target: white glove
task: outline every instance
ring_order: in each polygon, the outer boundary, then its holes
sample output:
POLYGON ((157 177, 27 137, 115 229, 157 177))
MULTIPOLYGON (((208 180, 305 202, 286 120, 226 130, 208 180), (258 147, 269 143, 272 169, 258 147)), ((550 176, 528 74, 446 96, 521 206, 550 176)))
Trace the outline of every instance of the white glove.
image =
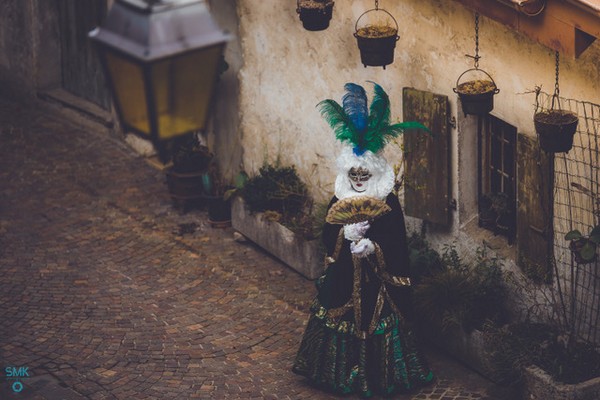
POLYGON ((344 235, 347 240, 353 241, 357 241, 363 238, 365 234, 370 227, 369 221, 364 221, 352 224, 344 225, 344 235))
POLYGON ((371 240, 367 238, 364 238, 357 242, 352 242, 350 245, 350 249, 351 253, 359 257, 366 257, 371 254, 375 251, 375 246, 371 240))

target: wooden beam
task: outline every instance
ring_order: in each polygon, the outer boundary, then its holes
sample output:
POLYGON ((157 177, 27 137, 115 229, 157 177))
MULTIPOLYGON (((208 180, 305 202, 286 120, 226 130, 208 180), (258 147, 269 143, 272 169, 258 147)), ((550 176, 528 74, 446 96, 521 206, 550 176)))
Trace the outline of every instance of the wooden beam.
POLYGON ((495 20, 528 37, 552 49, 573 57, 579 57, 600 35, 600 12, 594 7, 590 7, 591 0, 571 0, 567 2, 563 0, 547 0, 545 10, 537 16, 531 17, 519 12, 518 7, 507 6, 506 2, 483 2, 475 0, 455 0, 467 7, 491 19, 495 20))

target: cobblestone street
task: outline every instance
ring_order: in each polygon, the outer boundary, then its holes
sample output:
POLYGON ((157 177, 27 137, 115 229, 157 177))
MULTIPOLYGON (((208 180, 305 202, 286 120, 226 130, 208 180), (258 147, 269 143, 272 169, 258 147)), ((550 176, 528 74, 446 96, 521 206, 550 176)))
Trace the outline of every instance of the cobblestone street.
MULTIPOLYGON (((65 121, 58 114, 39 108, 0 99, 0 357, 0 399, 225 399, 329 399, 338 398, 310 387, 290 370, 308 315, 308 307, 315 293, 314 284, 251 244, 236 242, 233 230, 210 228, 205 211, 195 210, 182 215, 172 206, 162 173, 116 138, 65 121), (6 375, 9 367, 25 367, 28 375, 17 381, 6 375)), ((500 388, 431 349, 425 349, 438 380, 422 391, 396 398, 417 399, 503 399, 500 388)))

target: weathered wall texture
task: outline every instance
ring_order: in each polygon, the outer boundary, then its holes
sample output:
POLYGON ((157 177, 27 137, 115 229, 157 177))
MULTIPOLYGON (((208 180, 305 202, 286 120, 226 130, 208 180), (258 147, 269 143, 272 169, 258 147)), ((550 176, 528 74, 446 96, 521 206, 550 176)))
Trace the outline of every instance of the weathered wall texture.
POLYGON ((0 83, 4 90, 9 90, 16 95, 35 96, 37 90, 60 84, 60 51, 58 41, 58 24, 54 1, 34 0, 0 0, 0 83))
POLYGON ((25 1, 19 2, 12 0, 0 0, 0 81, 7 90, 11 90, 18 85, 26 84, 34 74, 34 35, 31 34, 31 12, 32 6, 30 1, 25 1))
POLYGON ((235 0, 212 0, 210 4, 213 15, 221 29, 229 31, 234 37, 226 46, 224 56, 229 68, 221 75, 215 91, 212 117, 209 122, 206 131, 209 146, 217 156, 221 172, 227 181, 233 182, 235 175, 239 173, 242 156, 242 149, 239 126, 239 107, 238 103, 239 93, 239 84, 238 77, 242 64, 242 53, 238 31, 238 20, 235 0))
MULTIPOLYGON (((465 54, 474 54, 474 13, 451 0, 419 0, 381 1, 379 6, 390 12, 398 20, 400 37, 395 52, 395 62, 386 68, 363 67, 353 33, 358 16, 375 5, 371 0, 336 1, 329 29, 313 33, 304 30, 296 12, 296 3, 292 1, 271 1, 238 0, 238 9, 244 64, 240 73, 240 104, 244 167, 250 173, 256 171, 264 161, 279 158, 285 163, 295 164, 317 198, 326 199, 331 195, 335 169, 335 159, 339 146, 327 124, 322 120, 315 106, 321 99, 332 98, 340 102, 344 83, 352 81, 369 87, 367 80, 375 81, 384 87, 390 96, 392 104, 392 118, 402 119, 402 88, 408 86, 449 96, 453 115, 457 116, 457 98, 452 90, 459 75, 474 64, 465 54)), ((553 92, 555 71, 553 51, 511 31, 497 22, 480 17, 480 67, 492 75, 501 92, 496 96, 494 114, 527 134, 535 135, 532 120, 534 95, 525 93, 540 85, 546 92, 553 92)), ((561 59, 561 96, 600 103, 600 44, 596 43, 578 59, 561 59)), ((459 172, 457 164, 459 128, 452 133, 454 147, 452 181, 457 186, 459 172)), ((397 162, 399 152, 388 146, 387 155, 390 162, 397 162)))

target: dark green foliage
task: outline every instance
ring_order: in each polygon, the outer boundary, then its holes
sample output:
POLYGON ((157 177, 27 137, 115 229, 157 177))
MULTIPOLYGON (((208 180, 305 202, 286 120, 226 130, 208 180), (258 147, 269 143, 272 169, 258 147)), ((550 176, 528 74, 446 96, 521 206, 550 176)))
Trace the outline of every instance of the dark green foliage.
POLYGON ((246 180, 242 188, 236 189, 244 199, 250 212, 264 212, 267 218, 278 222, 309 240, 320 237, 327 210, 327 204, 319 204, 315 205, 308 194, 307 187, 298 175, 294 166, 282 167, 277 163, 273 165, 265 165, 259 170, 259 174, 246 180))
MULTIPOLYGON (((302 235, 306 240, 320 239, 322 234, 323 226, 327 212, 327 203, 320 203, 313 205, 309 205, 305 212, 290 216, 283 215, 280 221, 282 224, 292 231, 302 235)), ((318 241, 322 244, 321 240, 318 241)))
POLYGON ((178 173, 185 173, 205 171, 213 158, 213 155, 206 146, 200 145, 195 135, 189 135, 181 138, 174 139, 172 144, 173 152, 172 160, 173 162, 173 170, 178 173))
POLYGON ((589 263, 595 260, 597 256, 596 252, 598 244, 600 244, 600 226, 596 224, 586 237, 578 230, 572 230, 565 235, 565 239, 571 242, 569 247, 574 254, 577 262, 582 264, 589 263))
POLYGON ((255 212, 274 211, 291 217, 300 214, 305 206, 308 200, 307 190, 306 186, 299 177, 294 166, 286 167, 266 165, 259 169, 259 174, 249 179, 245 184, 242 190, 242 196, 251 212, 255 212))
MULTIPOLYGON (((543 264, 531 262, 524 257, 522 257, 519 262, 519 266, 524 275, 537 285, 546 284, 551 284, 553 281, 553 276, 552 269, 543 264)), ((549 260, 548 259, 547 263, 549 264, 553 261, 549 260)))
POLYGON ((486 327, 485 332, 487 346, 492 361, 495 377, 501 383, 511 385, 519 383, 522 379, 523 369, 530 365, 535 365, 541 368, 558 381, 569 384, 582 382, 600 375, 600 355, 591 344, 576 342, 569 344, 566 338, 557 328, 547 324, 526 322, 499 327, 491 325, 486 327))
POLYGON ((415 232, 413 232, 407 239, 408 244, 411 274, 411 279, 414 284, 419 284, 424 277, 429 277, 436 273, 441 272, 444 268, 441 258, 438 252, 432 249, 429 244, 423 236, 415 232))
POLYGON ((506 292, 503 280, 500 260, 494 257, 490 257, 485 250, 478 250, 474 265, 468 265, 463 262, 453 246, 447 246, 444 250, 441 260, 444 267, 429 276, 424 276, 421 283, 415 286, 415 307, 424 320, 432 322, 445 330, 454 327, 459 327, 468 332, 482 327, 485 322, 489 320, 498 322, 504 320, 507 314, 505 302, 506 292))

